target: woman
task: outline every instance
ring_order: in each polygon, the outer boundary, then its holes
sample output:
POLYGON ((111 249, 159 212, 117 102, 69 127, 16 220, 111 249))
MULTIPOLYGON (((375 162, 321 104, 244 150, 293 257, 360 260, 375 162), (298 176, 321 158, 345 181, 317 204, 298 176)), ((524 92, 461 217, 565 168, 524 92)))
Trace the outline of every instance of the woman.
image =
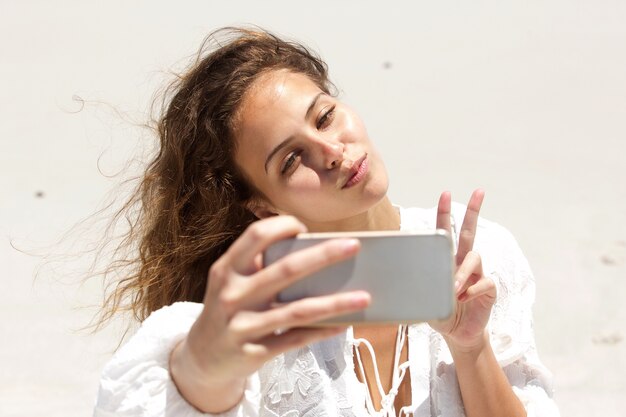
POLYGON ((159 123, 160 150, 146 172, 138 192, 142 210, 128 240, 139 240, 138 270, 120 283, 108 304, 111 315, 128 296, 134 312, 141 320, 153 312, 136 335, 118 352, 104 370, 95 415, 199 415, 203 413, 245 416, 270 415, 343 415, 490 416, 557 415, 545 371, 535 353, 530 310, 534 288, 529 268, 513 238, 503 228, 478 218, 484 192, 474 191, 467 208, 451 204, 450 193, 443 193, 436 210, 404 209, 392 205, 386 195, 388 181, 385 168, 358 116, 332 94, 325 64, 301 45, 283 41, 265 32, 234 29, 217 34, 232 37, 197 62, 176 84, 159 123), (272 305, 277 293, 294 281, 356 254, 360 244, 355 239, 338 239, 289 255, 266 269, 261 266, 261 252, 273 242, 306 231, 332 231, 429 229, 444 228, 457 237, 456 312, 448 321, 399 327, 307 328, 306 324, 366 308, 372 295, 360 291, 301 300, 277 307, 272 305))

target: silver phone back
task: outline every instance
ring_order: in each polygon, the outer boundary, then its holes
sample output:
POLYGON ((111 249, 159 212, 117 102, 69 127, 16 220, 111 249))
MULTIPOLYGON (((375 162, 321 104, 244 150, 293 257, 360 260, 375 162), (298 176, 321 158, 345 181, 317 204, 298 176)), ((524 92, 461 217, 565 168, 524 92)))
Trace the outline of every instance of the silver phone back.
POLYGON ((283 240, 273 244, 265 253, 264 262, 267 266, 291 252, 311 246, 325 239, 344 236, 357 237, 361 243, 361 249, 355 257, 326 268, 300 280, 281 292, 278 297, 278 302, 288 302, 303 298, 353 290, 366 290, 372 295, 372 302, 368 308, 359 312, 331 319, 319 324, 349 324, 361 322, 381 323, 411 323, 450 317, 453 311, 453 267, 452 244, 449 234, 441 229, 430 233, 384 232, 331 233, 300 234, 297 238, 283 240))

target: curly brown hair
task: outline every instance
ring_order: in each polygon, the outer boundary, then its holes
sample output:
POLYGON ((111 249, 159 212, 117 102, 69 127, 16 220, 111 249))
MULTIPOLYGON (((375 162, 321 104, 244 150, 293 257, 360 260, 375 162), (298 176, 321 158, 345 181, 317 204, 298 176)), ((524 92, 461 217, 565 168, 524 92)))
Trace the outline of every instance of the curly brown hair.
POLYGON ((258 29, 224 28, 211 33, 204 41, 194 63, 168 87, 159 102, 160 112, 155 129, 159 139, 159 147, 155 157, 147 166, 136 190, 115 217, 129 219, 130 228, 123 237, 123 244, 132 247, 131 256, 113 262, 108 272, 123 270, 125 275, 114 281, 105 298, 101 324, 120 311, 130 311, 136 319, 143 320, 153 311, 177 301, 203 301, 209 267, 256 217, 246 208, 246 203, 262 196, 250 185, 236 165, 233 157, 236 145, 233 134, 238 110, 247 91, 260 75, 275 70, 287 70, 306 75, 324 91, 330 94, 334 88, 328 77, 327 66, 315 53, 299 43, 284 40, 266 31, 258 29))

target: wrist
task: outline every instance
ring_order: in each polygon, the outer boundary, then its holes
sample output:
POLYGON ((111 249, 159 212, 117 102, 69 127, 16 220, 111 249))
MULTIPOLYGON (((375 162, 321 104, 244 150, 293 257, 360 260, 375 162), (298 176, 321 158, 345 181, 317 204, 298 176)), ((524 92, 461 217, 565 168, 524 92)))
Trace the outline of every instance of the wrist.
POLYGON ((491 348, 488 331, 485 329, 481 334, 472 340, 464 341, 461 343, 450 338, 443 336, 453 357, 458 356, 475 356, 486 350, 491 348))
POLYGON ((463 403, 467 416, 525 416, 526 412, 523 405, 512 389, 510 383, 497 360, 489 340, 489 334, 485 331, 480 339, 471 344, 456 344, 452 341, 446 340, 450 349, 455 366, 463 403))
POLYGON ((246 378, 240 378, 225 380, 213 380, 200 371, 200 368, 189 351, 185 338, 175 346, 170 355, 169 362, 170 375, 181 396, 192 406, 205 413, 220 413, 229 410, 240 401, 244 391, 246 382, 246 378))

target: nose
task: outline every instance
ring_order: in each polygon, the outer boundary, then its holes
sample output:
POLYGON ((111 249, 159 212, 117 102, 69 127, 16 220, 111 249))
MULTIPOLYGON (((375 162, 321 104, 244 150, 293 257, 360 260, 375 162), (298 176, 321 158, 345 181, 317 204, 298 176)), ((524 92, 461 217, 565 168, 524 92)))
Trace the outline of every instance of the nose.
POLYGON ((344 152, 344 147, 343 143, 337 141, 321 140, 320 145, 322 151, 323 165, 328 169, 332 169, 340 166, 343 160, 344 152))

